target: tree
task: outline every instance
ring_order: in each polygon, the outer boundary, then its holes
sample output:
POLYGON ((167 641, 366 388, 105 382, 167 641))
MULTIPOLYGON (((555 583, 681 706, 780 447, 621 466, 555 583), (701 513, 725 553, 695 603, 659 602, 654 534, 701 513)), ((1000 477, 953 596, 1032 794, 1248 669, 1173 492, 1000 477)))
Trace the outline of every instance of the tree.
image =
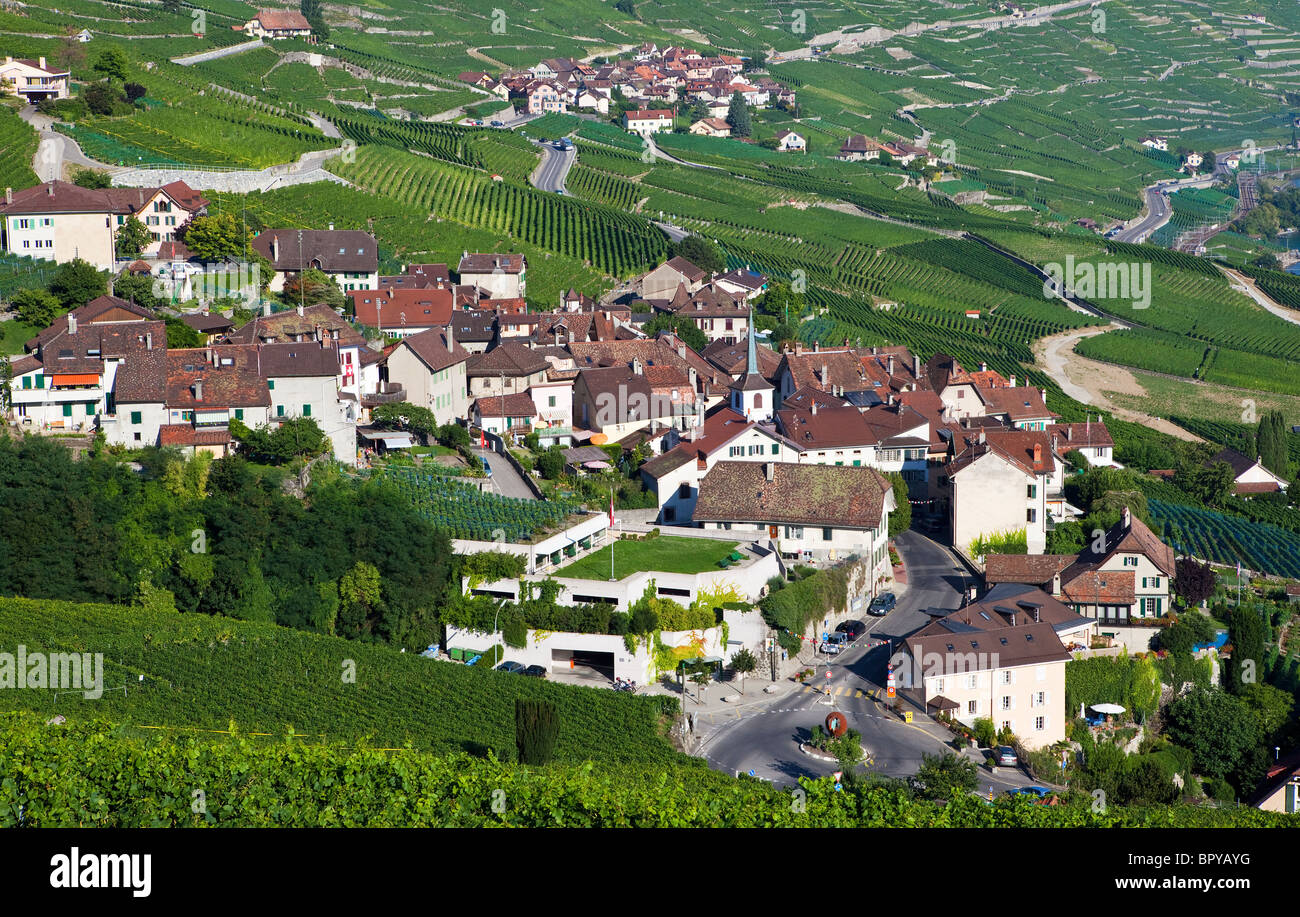
POLYGON ((342 307, 350 302, 331 276, 318 269, 313 268, 294 274, 285 282, 282 298, 286 303, 295 306, 299 304, 312 305, 323 302, 335 309, 342 307))
POLYGON ((1086 534, 1082 525, 1074 521, 1066 521, 1058 525, 1047 533, 1046 554, 1070 555, 1077 554, 1083 550, 1086 539, 1086 534))
POLYGON ((71 24, 65 27, 65 33, 60 42, 60 48, 57 59, 62 67, 70 72, 75 69, 80 69, 85 65, 86 55, 84 44, 77 39, 78 30, 76 26, 71 24))
POLYGON ((23 289, 14 294, 11 301, 21 320, 25 323, 43 329, 51 325, 62 311, 62 304, 59 299, 47 291, 39 289, 23 289))
POLYGON ((1221 505, 1231 496, 1234 477, 1233 469, 1227 462, 1217 462, 1209 467, 1190 465, 1175 472, 1174 483, 1199 502, 1211 506, 1221 505))
POLYGON ((203 346, 205 339, 203 335, 180 319, 172 316, 166 316, 164 320, 167 339, 167 347, 172 348, 197 348, 203 346))
POLYGON ((6 416, 12 406, 13 367, 11 362, 5 355, 0 355, 0 416, 6 416))
POLYGON ((775 317, 785 323, 798 322, 806 310, 806 298, 804 293, 794 291, 791 284, 781 281, 771 281, 766 290, 754 303, 759 311, 775 317))
POLYGON ((742 679, 741 693, 744 694, 745 677, 757 669, 757 660, 753 653, 747 648, 743 648, 734 654, 731 660, 731 666, 734 672, 741 675, 742 679))
POLYGON ((212 215, 195 217, 184 226, 178 234, 182 236, 185 244, 201 262, 216 262, 231 258, 245 257, 251 236, 244 232, 243 226, 233 213, 224 212, 212 215))
POLYGON ((1222 691, 1196 688, 1169 704, 1166 717, 1168 735, 1175 742, 1191 750, 1195 769, 1206 777, 1221 778, 1235 772, 1242 763, 1248 751, 1259 744, 1261 737, 1258 719, 1245 701, 1222 691))
POLYGON ((230 435, 240 444, 242 453, 253 462, 277 465, 283 464, 296 457, 313 457, 324 453, 331 444, 312 417, 299 417, 284 420, 274 430, 267 424, 253 430, 238 420, 231 420, 229 426, 230 435))
POLYGON ((767 61, 765 52, 758 50, 748 52, 744 65, 744 71, 754 71, 763 70, 766 66, 767 61))
POLYGON ((1176 561, 1173 587, 1176 593, 1183 598, 1188 607, 1196 607, 1213 595, 1217 586, 1218 576, 1208 563, 1201 562, 1189 557, 1184 557, 1176 561))
POLYGON ((559 719, 556 707, 552 702, 519 698, 515 702, 516 747, 519 763, 531 766, 543 766, 552 759, 559 734, 559 719))
POLYGON ((708 338, 704 333, 689 316, 670 313, 658 313, 641 328, 648 337, 653 337, 662 331, 670 331, 674 333, 688 346, 697 351, 701 351, 708 346, 708 338))
POLYGON ((152 235, 143 223, 136 216, 132 215, 117 229, 115 242, 117 255, 123 258, 138 256, 152 241, 152 235))
POLYGON ((557 480, 564 472, 565 462, 562 449, 558 446, 553 446, 538 456, 536 466, 542 477, 548 480, 557 480))
POLYGON ((1159 669, 1150 655, 1133 661, 1131 679, 1129 690, 1129 699, 1135 716, 1140 722, 1144 722, 1157 710, 1162 688, 1159 669))
POLYGON ((382 608, 381 594, 382 590, 380 572, 374 565, 363 561, 357 561, 350 570, 340 578, 338 588, 339 604, 334 632, 344 637, 356 637, 373 632, 382 608))
POLYGON ((132 274, 124 270, 114 279, 114 295, 137 304, 147 309, 155 309, 159 303, 154 291, 154 280, 149 274, 132 274))
POLYGON ((372 409, 371 416, 373 423, 381 428, 407 430, 418 435, 427 442, 428 438, 436 435, 439 429, 433 412, 427 408, 407 402, 378 405, 372 409))
POLYGON ((685 237, 670 247, 671 256, 681 257, 695 265, 707 273, 715 274, 722 272, 725 268, 725 262, 717 246, 701 236, 692 234, 685 237))
POLYGON ((1239 696, 1253 711, 1259 723, 1263 739, 1271 745, 1290 722, 1295 700, 1290 693, 1272 685, 1256 683, 1245 685, 1239 696))
POLYGON ((107 292, 107 272, 102 272, 81 258, 76 258, 61 265, 50 285, 49 289, 62 303, 65 308, 70 309, 78 308, 107 292))
POLYGON ((147 88, 142 84, 131 82, 124 84, 124 93, 128 101, 133 103, 145 97, 147 93, 147 88))
POLYGON ((73 173, 73 183, 83 188, 96 189, 102 189, 111 187, 111 178, 108 172, 87 168, 74 168, 73 173))
POLYGON ((1232 611, 1229 628, 1229 640, 1233 646, 1228 668, 1227 688, 1234 694, 1242 694, 1247 685, 1262 680, 1265 673, 1267 648, 1269 641, 1268 626, 1262 618, 1260 610, 1250 604, 1236 606, 1232 611))
POLYGON ((977 743, 980 747, 992 747, 996 739, 996 730, 993 721, 988 718, 978 718, 974 721, 973 728, 974 735, 977 743))
POLYGON ((752 129, 749 111, 744 99, 738 90, 733 93, 730 101, 728 114, 726 119, 731 128, 733 136, 742 137, 750 136, 752 129))
POLYGON ((323 5, 321 0, 301 0, 300 9, 303 15, 307 20, 312 29, 313 36, 319 41, 328 41, 330 31, 323 14, 323 5))
POLYGON ((103 75, 110 85, 115 78, 124 83, 128 74, 129 62, 127 56, 121 48, 114 45, 110 45, 101 51, 93 66, 95 72, 103 75))
POLYGON ((82 100, 91 114, 108 116, 113 115, 120 101, 120 97, 108 85, 100 83, 94 83, 85 87, 82 93, 82 100))
POLYGON ((916 774, 908 779, 912 789, 922 798, 932 800, 950 800, 962 797, 975 790, 978 784, 978 774, 975 764, 967 758, 946 751, 938 754, 923 753, 921 766, 916 774))
POLYGON ((891 538, 911 528, 912 511, 909 499, 908 485, 900 472, 889 472, 886 476, 892 486, 893 495, 896 503, 896 508, 890 513, 888 522, 889 534, 891 538))
POLYGON ((634 0, 616 0, 614 7, 617 10, 632 18, 638 18, 636 12, 635 4, 634 0))
POLYGON ((1257 436, 1257 453, 1262 464, 1269 470, 1281 476, 1287 476, 1289 458, 1286 426, 1282 413, 1278 411, 1269 411, 1260 418, 1257 436))
POLYGON ((1141 755, 1128 758, 1124 763, 1118 783, 1118 798, 1124 805, 1141 805, 1170 804, 1178 800, 1179 793, 1177 788, 1156 759, 1149 755, 1141 755))

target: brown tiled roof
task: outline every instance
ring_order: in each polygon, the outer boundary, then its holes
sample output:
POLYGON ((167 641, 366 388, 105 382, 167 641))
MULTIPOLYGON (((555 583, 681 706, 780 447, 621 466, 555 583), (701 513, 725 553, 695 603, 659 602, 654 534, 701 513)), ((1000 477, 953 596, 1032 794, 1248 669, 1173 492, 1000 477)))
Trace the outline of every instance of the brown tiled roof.
MULTIPOLYGON (((943 675, 957 674, 1001 668, 1067 661, 1071 658, 1051 624, 1042 623, 958 633, 943 630, 940 622, 934 622, 904 641, 909 652, 919 665, 929 665, 931 660, 942 660, 943 675)), ((941 674, 925 669, 924 676, 941 674)))
POLYGON ((870 529, 878 527, 882 520, 885 496, 891 489, 889 482, 873 469, 866 467, 724 461, 718 463, 701 481, 694 517, 698 521, 732 521, 819 525, 870 529), (766 479, 770 469, 773 480, 766 479))
POLYGON ((304 308, 302 316, 294 308, 267 316, 258 316, 227 336, 226 342, 234 344, 279 343, 295 342, 300 335, 306 340, 318 340, 318 332, 323 332, 323 337, 331 342, 335 340, 333 333, 337 332, 339 345, 365 347, 365 341, 346 319, 340 316, 327 304, 320 303, 304 308))
POLYGON ((397 347, 407 347, 426 364, 431 372, 437 372, 466 360, 470 355, 459 343, 454 341, 454 331, 452 345, 449 349, 446 329, 435 328, 404 338, 397 347))
POLYGON ((816 413, 810 409, 783 409, 777 412, 777 420, 782 433, 801 450, 808 450, 873 445, 880 441, 857 407, 847 404, 823 407, 819 404, 816 413))
POLYGON ((133 404, 165 404, 167 396, 167 368, 168 352, 164 347, 156 345, 153 350, 138 350, 119 366, 114 379, 114 393, 116 402, 120 405, 133 404))
POLYGON ((1106 532, 1103 543, 1107 550, 1099 552, 1093 550, 1095 542, 1090 539, 1075 563, 1063 576, 1063 582, 1078 571, 1095 568, 1103 564, 1116 553, 1133 553, 1145 555, 1162 573, 1171 578, 1175 576, 1175 557, 1173 549, 1162 541, 1140 518, 1128 512, 1128 525, 1123 517, 1106 532))
POLYGON ((257 348, 250 345, 216 345, 209 348, 169 350, 166 360, 166 404, 171 409, 267 407, 272 402, 265 378, 259 374, 257 348), (202 379, 202 401, 197 398, 196 383, 202 379))
POLYGON ((679 416, 670 401, 652 396, 651 386, 645 375, 635 373, 624 365, 587 368, 580 372, 575 387, 582 386, 588 391, 590 400, 598 408, 604 401, 613 406, 614 415, 606 420, 610 424, 620 424, 679 416), (660 413, 667 406, 668 412, 660 413))
POLYGON ((1068 629, 1087 624, 1088 620, 1075 612, 1058 599, 1032 584, 1008 583, 995 586, 978 602, 973 602, 956 610, 932 610, 933 621, 918 633, 946 632, 952 634, 961 634, 972 630, 989 631, 1040 623, 1068 629))
POLYGON ((1114 442, 1103 421, 1097 420, 1089 423, 1075 423, 1053 424, 1047 427, 1049 434, 1057 434, 1060 438, 1058 444, 1061 452, 1067 452, 1073 449, 1090 448, 1113 447, 1114 442))
POLYGON ((256 18, 264 29, 275 31, 285 31, 292 30, 303 31, 310 30, 311 26, 302 13, 296 10, 259 10, 256 18))
POLYGON ((1044 403, 1040 390, 1031 386, 1018 386, 1013 388, 977 388, 978 393, 986 406, 986 414, 1006 414, 1012 421, 1053 416, 1044 403))
POLYGON ((181 316, 181 320, 190 327, 201 333, 212 334, 223 332, 233 328, 234 324, 231 319, 218 313, 214 314, 195 313, 181 316))
POLYGON ((467 273, 474 274, 487 274, 498 273, 515 274, 523 272, 526 266, 524 256, 517 253, 465 253, 458 265, 458 273, 462 275, 467 273))
POLYGON ((950 464, 950 474, 955 474, 979 458, 989 453, 997 454, 1027 474, 1050 474, 1054 471, 1055 465, 1050 439, 1044 430, 1019 430, 995 428, 984 430, 985 444, 979 444, 977 434, 966 433, 966 445, 950 464), (1039 446, 1038 459, 1035 459, 1035 446, 1039 446))
POLYGON ((427 287, 406 289, 355 290, 347 292, 353 303, 356 319, 359 324, 382 329, 410 328, 426 328, 446 325, 450 321, 453 310, 454 295, 450 287, 427 287))
POLYGON ((536 417, 536 406, 531 396, 525 393, 485 396, 475 399, 474 407, 482 417, 536 417))
POLYGON ((507 341, 484 353, 471 355, 468 359, 466 370, 468 378, 497 377, 503 373, 511 377, 521 377, 544 371, 549 368, 549 362, 518 341, 507 341))
POLYGON ((252 241, 252 247, 269 260, 276 271, 298 271, 319 266, 321 270, 328 272, 375 273, 379 267, 375 238, 367 232, 356 230, 319 230, 267 229, 252 241), (272 258, 273 244, 278 240, 279 258, 272 258), (299 256, 299 237, 301 233, 301 260, 299 256))
MULTIPOLYGON (((713 342, 700 353, 703 357, 723 372, 733 376, 739 376, 747 370, 747 342, 729 343, 719 340, 713 342)), ((781 355, 768 346, 760 344, 756 346, 760 374, 770 382, 774 382, 781 364, 781 355)))
POLYGON ((693 283, 702 280, 708 275, 704 270, 688 260, 679 256, 674 256, 664 263, 693 283))
POLYGON ((1024 583, 1034 585, 1050 584, 1056 574, 1061 573, 1075 561, 1075 555, 1055 555, 1051 554, 1027 555, 990 554, 985 557, 985 582, 989 584, 1008 583, 1024 583))
POLYGON ((224 445, 231 444, 234 440, 227 429, 198 430, 189 424, 168 424, 159 427, 159 445, 181 447, 224 445))
POLYGON ((1063 575, 1061 594, 1063 600, 1077 604, 1123 604, 1132 605, 1135 601, 1135 574, 1132 570, 1122 571, 1103 571, 1095 569, 1081 569, 1067 580, 1063 575))
POLYGON ((306 377, 337 376, 340 371, 338 352, 331 346, 323 346, 316 342, 266 344, 258 348, 259 372, 264 377, 306 377))
POLYGON ((1282 487, 1275 482, 1236 482, 1233 488, 1235 494, 1242 495, 1265 493, 1272 493, 1281 491, 1282 487))
POLYGON ((647 460, 641 467, 642 472, 652 477, 659 477, 676 469, 702 455, 706 457, 755 425, 733 410, 727 408, 715 412, 707 418, 693 440, 680 442, 677 446, 660 455, 647 460))
POLYGON ((877 391, 887 387, 883 378, 872 375, 856 353, 848 349, 805 351, 801 354, 792 352, 784 353, 784 362, 795 388, 810 386, 829 392, 833 387, 852 392, 865 391, 877 391))

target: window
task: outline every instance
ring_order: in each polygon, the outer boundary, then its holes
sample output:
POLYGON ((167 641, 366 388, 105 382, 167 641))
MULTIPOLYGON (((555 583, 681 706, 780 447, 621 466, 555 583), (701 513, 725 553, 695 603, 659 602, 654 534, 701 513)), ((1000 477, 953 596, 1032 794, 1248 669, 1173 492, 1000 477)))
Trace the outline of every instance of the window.
POLYGON ((773 443, 771 446, 771 455, 779 455, 779 444, 773 443))
POLYGON ((966 679, 966 690, 974 690, 977 686, 977 675, 968 675, 966 679))
POLYGON ((1027 497, 1032 499, 1036 498, 1037 484, 1031 484, 1027 486, 1027 497))
POLYGON ((1001 701, 1001 710, 1011 710, 1011 696, 1002 696, 1001 701))
POLYGON ((243 421, 244 417, 244 409, 237 408, 234 412, 235 418, 236 420, 243 421))
POLYGON ((1002 721, 1002 727, 1001 725, 1002 730, 1009 731, 1011 730, 1011 721, 1007 720, 1008 721, 1002 721))
POLYGON ((67 403, 62 406, 62 416, 67 417, 72 417, 72 403, 67 403))
POLYGON ((135 432, 133 435, 135 442, 142 442, 142 434, 139 432, 135 432))
POLYGON ((302 417, 311 417, 311 404, 304 404, 302 407, 302 417))
POLYGON ((977 713, 977 700, 969 700, 968 703, 968 714, 972 714, 972 715, 977 713))
POLYGON ((1123 559, 1123 566, 1127 566, 1138 567, 1138 558, 1135 556, 1125 556, 1123 559))
POLYGON ((822 532, 822 536, 824 541, 831 541, 833 538, 833 529, 830 527, 823 527, 822 532))
POLYGON ((1046 680, 1046 667, 1041 665, 1036 667, 1035 673, 1037 682, 1046 680))
POLYGON ((675 507, 664 507, 664 518, 665 522, 675 522, 675 507))
POLYGON ((24 375, 22 379, 22 389, 31 389, 32 385, 32 377, 24 375))
POLYGON ((273 379, 268 379, 267 386, 268 384, 268 390, 275 390, 275 383, 273 379))
POLYGON ((691 489, 690 485, 687 483, 682 483, 679 487, 678 496, 682 499, 686 499, 690 497, 691 489))
POLYGON ((937 693, 941 693, 944 689, 944 678, 935 679, 934 689, 937 693))
POLYGON ((731 446, 729 449, 729 457, 740 457, 744 455, 744 446, 731 446))
POLYGON ((1041 731, 1045 729, 1046 725, 1046 718, 1041 716, 1035 718, 1035 728, 1037 731, 1041 731))
POLYGON ((548 396, 548 407, 555 407, 557 403, 557 397, 553 395, 548 396))
POLYGON ((1036 522, 1036 508, 1028 508, 1027 511, 1027 522, 1032 523, 1036 522))
POLYGON ((1034 696, 1034 705, 1040 707, 1046 706, 1046 692, 1037 692, 1034 696))
POLYGON ((803 539, 803 530, 802 526, 785 526, 785 537, 788 539, 803 539))
POLYGON ((1001 673, 1001 684, 1006 685, 1010 685, 1012 682, 1012 673, 1009 671, 1005 671, 1001 673))
POLYGON ((276 417, 283 417, 285 413, 284 405, 278 405, 276 411, 276 417))

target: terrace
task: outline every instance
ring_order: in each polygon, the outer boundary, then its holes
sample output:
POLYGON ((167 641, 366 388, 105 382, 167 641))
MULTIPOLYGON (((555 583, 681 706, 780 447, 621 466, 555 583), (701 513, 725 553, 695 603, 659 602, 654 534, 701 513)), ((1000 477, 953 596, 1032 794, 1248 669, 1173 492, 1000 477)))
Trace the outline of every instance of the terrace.
POLYGON ((618 539, 618 544, 605 544, 563 565, 558 574, 571 578, 609 581, 612 551, 614 579, 621 580, 637 571, 657 571, 690 575, 722 569, 735 563, 737 556, 744 562, 739 543, 678 536, 660 536, 644 540, 618 539))

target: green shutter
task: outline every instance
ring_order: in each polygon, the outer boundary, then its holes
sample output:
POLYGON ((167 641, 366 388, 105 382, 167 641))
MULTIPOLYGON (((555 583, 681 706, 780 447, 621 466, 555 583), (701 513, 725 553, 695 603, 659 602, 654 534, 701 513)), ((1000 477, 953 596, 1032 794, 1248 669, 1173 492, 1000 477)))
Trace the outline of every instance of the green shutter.
POLYGON ((67 403, 62 406, 62 416, 67 417, 72 417, 72 403, 67 403))
POLYGON ((284 405, 277 405, 277 417, 284 417, 284 405))
POLYGON ((244 409, 235 409, 235 419, 241 421, 244 419, 244 409))
POLYGON ((31 389, 32 385, 32 377, 24 375, 22 379, 22 389, 31 389))
POLYGON ((311 408, 310 404, 303 404, 302 417, 311 417, 311 408))
POLYGON ((775 455, 779 454, 779 444, 773 443, 771 446, 771 454, 775 455))
POLYGON ((275 384, 273 379, 268 379, 267 386, 268 384, 268 390, 274 390, 275 384))
POLYGON ((37 389, 45 389, 45 376, 42 374, 37 374, 35 377, 37 389))
POLYGON ((142 423, 142 412, 138 411, 132 411, 130 415, 130 422, 134 425, 138 425, 142 423))

